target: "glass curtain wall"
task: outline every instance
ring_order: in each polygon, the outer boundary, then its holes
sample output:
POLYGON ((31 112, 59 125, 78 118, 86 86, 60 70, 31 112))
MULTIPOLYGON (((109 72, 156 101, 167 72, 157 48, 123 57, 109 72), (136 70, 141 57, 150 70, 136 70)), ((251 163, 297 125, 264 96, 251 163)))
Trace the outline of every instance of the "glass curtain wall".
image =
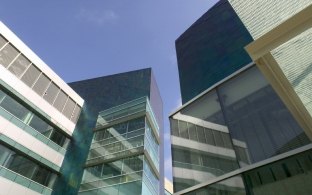
POLYGON ((240 174, 198 189, 185 194, 188 195, 213 195, 217 194, 236 195, 241 195, 245 194, 252 195, 285 195, 302 194, 307 195, 312 193, 312 188, 311 184, 312 178, 312 150, 306 151, 276 162, 244 172, 240 174))
POLYGON ((30 110, 14 98, 12 97, 1 89, 0 90, 0 109, 4 110, 4 111, 9 113, 25 124, 31 127, 35 130, 48 138, 60 146, 66 149, 68 145, 70 140, 59 130, 57 130, 35 113, 30 110))
POLYGON ((118 195, 129 194, 137 195, 141 194, 148 195, 159 195, 159 178, 159 146, 155 129, 155 120, 149 120, 154 115, 150 115, 151 109, 146 109, 149 105, 147 98, 143 97, 106 110, 99 113, 96 127, 88 156, 80 189, 78 194, 101 194, 118 195))
POLYGON ((264 77, 256 67, 252 67, 240 73, 236 76, 225 82, 188 105, 177 113, 170 117, 173 163, 173 175, 174 191, 176 192, 242 167, 258 162, 305 145, 311 143, 308 138, 264 77))
MULTIPOLYGON (((51 171, 41 165, 26 157, 17 152, 16 152, 1 144, 0 145, 0 166, 4 167, 8 169, 29 179, 41 184, 50 188, 52 188, 57 177, 57 175, 51 171)), ((1 172, 0 177, 2 173, 1 172)))

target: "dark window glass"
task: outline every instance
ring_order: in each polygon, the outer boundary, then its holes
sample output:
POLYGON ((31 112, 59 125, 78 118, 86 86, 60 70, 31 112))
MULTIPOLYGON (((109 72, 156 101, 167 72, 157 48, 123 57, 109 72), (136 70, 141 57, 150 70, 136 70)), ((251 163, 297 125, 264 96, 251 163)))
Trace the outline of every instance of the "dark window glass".
POLYGON ((188 132, 187 123, 183 121, 179 121, 179 131, 180 137, 184 138, 189 139, 189 135, 188 132))
MULTIPOLYGON (((223 84, 218 88, 220 96, 220 99, 223 103, 230 133, 232 138, 239 141, 246 146, 250 159, 250 163, 254 163, 288 151, 310 143, 312 143, 306 139, 306 136, 303 131, 280 99, 266 80, 257 68, 258 67, 252 67, 239 75, 223 84)), ((240 165, 245 166, 246 162, 240 165)))
POLYGON ((209 129, 205 128, 205 135, 207 143, 208 144, 212 145, 216 145, 213 134, 211 129, 209 129))
POLYGON ((199 141, 198 140, 196 129, 196 126, 194 124, 190 123, 188 123, 188 127, 190 139, 195 141, 199 141))
POLYGON ((216 145, 216 146, 223 147, 224 147, 224 145, 221 133, 220 131, 212 130, 214 138, 216 145))
POLYGON ((170 122, 171 134, 175 136, 179 136, 178 121, 179 120, 171 119, 170 118, 170 122))
POLYGON ((204 127, 198 126, 196 126, 197 133, 198 139, 198 141, 202 143, 206 143, 205 132, 204 131, 204 127))
POLYGON ((32 115, 32 113, 22 105, 9 96, 6 96, 0 104, 1 108, 2 107, 13 115, 21 120, 26 123, 28 122, 32 115))
POLYGON ((144 128, 145 126, 145 119, 146 118, 142 117, 140 118, 139 118, 129 121, 128 128, 128 132, 140 129, 140 128, 144 128))

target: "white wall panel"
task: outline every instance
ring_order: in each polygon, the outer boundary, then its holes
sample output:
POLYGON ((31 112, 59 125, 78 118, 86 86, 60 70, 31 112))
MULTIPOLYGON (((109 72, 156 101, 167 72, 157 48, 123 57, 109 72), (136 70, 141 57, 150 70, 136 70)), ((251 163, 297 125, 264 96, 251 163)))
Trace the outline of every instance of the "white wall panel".
POLYGON ((0 177, 0 195, 40 195, 40 193, 34 191, 21 185, 7 179, 2 177, 0 177))
POLYGON ((26 132, 15 125, 11 123, 4 118, 0 116, 0 133, 1 133, 8 137, 27 148, 28 149, 57 165, 61 167, 64 156, 60 153, 54 150, 45 144, 26 132))

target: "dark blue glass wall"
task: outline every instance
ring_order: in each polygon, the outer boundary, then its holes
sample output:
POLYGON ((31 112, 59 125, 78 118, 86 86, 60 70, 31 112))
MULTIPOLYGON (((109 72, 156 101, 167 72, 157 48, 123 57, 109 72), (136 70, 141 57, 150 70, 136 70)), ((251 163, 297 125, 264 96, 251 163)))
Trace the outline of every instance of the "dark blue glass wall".
MULTIPOLYGON (((55 195, 64 194, 68 195, 73 194, 77 194, 78 192, 82 177, 84 167, 91 143, 93 135, 93 131, 97 118, 99 112, 104 110, 141 97, 146 96, 150 98, 151 104, 157 105, 158 109, 162 110, 162 103, 159 95, 156 95, 151 98, 151 94, 159 94, 159 92, 150 92, 158 88, 151 88, 151 78, 152 72, 150 68, 140 70, 102 77, 69 83, 69 84, 85 101, 84 105, 70 144, 65 157, 61 170, 61 175, 54 188, 53 192, 55 195), (157 103, 152 103, 153 101, 157 103)), ((161 121, 162 119, 162 112, 161 114, 161 121)))
POLYGON ((182 102, 185 103, 214 84, 218 82, 241 68, 251 62, 250 57, 244 49, 245 46, 252 41, 252 38, 247 30, 234 11, 229 3, 225 0, 221 0, 200 18, 176 40, 176 48, 178 64, 182 102))

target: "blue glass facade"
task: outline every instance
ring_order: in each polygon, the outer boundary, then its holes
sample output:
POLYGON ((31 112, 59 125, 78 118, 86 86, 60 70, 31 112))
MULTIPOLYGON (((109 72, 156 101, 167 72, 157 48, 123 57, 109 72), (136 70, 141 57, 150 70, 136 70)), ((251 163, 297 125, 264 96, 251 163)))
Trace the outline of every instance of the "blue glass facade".
POLYGON ((235 72, 247 64, 251 62, 251 59, 244 49, 244 47, 253 40, 251 36, 227 0, 221 0, 200 18, 176 40, 176 49, 179 73, 182 103, 185 103, 208 88, 235 72))
MULTIPOLYGON (((221 84, 186 106, 170 117, 171 122, 173 170, 173 177, 174 191, 177 192, 201 183, 215 179, 223 175, 252 165, 310 144, 311 142, 276 93, 263 76, 256 66, 252 66, 246 70, 243 71, 221 84)), ((239 178, 236 177, 227 183, 239 183, 239 188, 228 189, 240 194, 245 191, 244 182, 251 183, 260 180, 251 178, 250 182, 245 177, 239 178)), ((218 188, 218 184, 216 187, 210 186, 193 194, 206 194, 207 190, 213 194, 214 188, 218 188)), ((279 173, 279 167, 274 175, 283 174, 285 173, 279 173)), ((312 161, 307 161, 308 166, 312 166, 312 161)), ((262 177, 269 177, 265 172, 262 177)), ((251 188, 255 185, 260 185, 259 183, 247 187, 251 188)), ((270 178, 262 178, 272 180, 274 176, 270 178)), ((300 165, 290 165, 293 166, 302 166, 300 165)))
MULTIPOLYGON (((162 103, 158 92, 153 91, 159 88, 151 87, 152 72, 150 68, 146 69, 113 75, 92 79, 74 82, 69 84, 85 101, 85 103, 75 129, 73 136, 73 140, 68 148, 61 171, 61 175, 55 186, 54 194, 77 194, 81 183, 86 162, 89 152, 94 134, 93 130, 96 126, 99 113, 102 111, 142 97, 148 97, 157 118, 158 122, 162 127, 162 113, 158 110, 162 110, 162 103), (151 94, 155 94, 151 99, 151 94)), ((160 136, 162 133, 162 129, 160 129, 160 136)), ((161 169, 159 174, 163 174, 161 169)))

